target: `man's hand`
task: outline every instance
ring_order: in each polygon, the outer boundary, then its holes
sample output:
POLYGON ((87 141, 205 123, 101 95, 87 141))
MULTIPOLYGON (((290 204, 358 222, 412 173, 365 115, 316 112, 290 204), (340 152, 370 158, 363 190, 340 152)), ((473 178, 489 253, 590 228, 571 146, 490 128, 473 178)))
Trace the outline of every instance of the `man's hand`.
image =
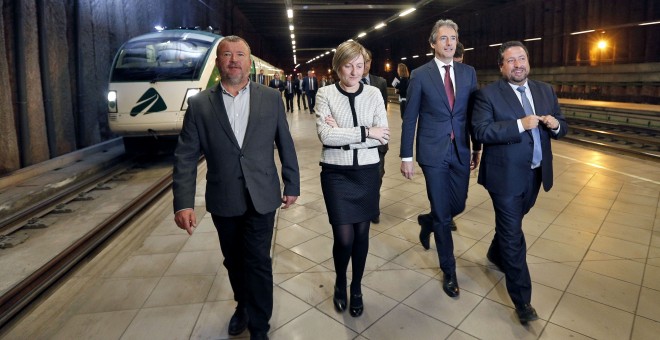
POLYGON ((402 161, 401 164, 401 172, 404 177, 408 179, 412 179, 414 175, 414 166, 412 161, 402 161))
POLYGON ((559 126, 559 122, 554 116, 550 115, 539 116, 541 122, 546 125, 549 129, 555 130, 560 127, 559 126))
POLYGON ((480 151, 473 151, 470 163, 470 170, 473 170, 477 168, 480 162, 480 151))
POLYGON ((193 209, 191 208, 187 209, 181 210, 175 213, 175 217, 174 218, 177 225, 180 229, 186 230, 189 235, 192 235, 194 230, 196 227, 196 216, 193 209))
POLYGON ((283 206, 280 208, 285 209, 286 209, 291 205, 297 200, 298 196, 286 196, 286 195, 282 197, 283 206))
POLYGON ((535 115, 529 115, 521 119, 521 122, 525 130, 530 130, 535 128, 539 125, 540 117, 535 115))

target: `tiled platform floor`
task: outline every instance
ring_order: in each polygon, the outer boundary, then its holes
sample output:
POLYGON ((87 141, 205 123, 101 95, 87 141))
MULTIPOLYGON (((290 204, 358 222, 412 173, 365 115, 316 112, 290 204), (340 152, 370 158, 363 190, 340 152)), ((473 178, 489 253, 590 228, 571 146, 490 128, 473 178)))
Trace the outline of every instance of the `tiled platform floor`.
MULTIPOLYGON (((294 207, 279 212, 273 259, 275 278, 275 309, 271 324, 271 339, 565 339, 656 339, 660 331, 660 168, 657 163, 606 154, 562 142, 554 142, 555 188, 542 195, 524 223, 533 288, 533 301, 541 319, 526 327, 519 325, 505 288, 503 275, 484 258, 493 233, 494 213, 487 193, 472 176, 466 211, 457 218, 458 230, 453 234, 461 294, 459 299, 450 299, 442 291, 435 250, 424 251, 418 242, 417 214, 430 210, 420 169, 412 182, 399 175, 398 143, 400 131, 398 104, 390 105, 389 117, 394 139, 387 157, 381 204, 381 224, 372 225, 367 271, 363 281, 366 313, 358 319, 334 311, 331 300, 333 283, 332 238, 320 189, 318 160, 321 146, 316 135, 314 117, 304 110, 289 115, 301 167, 302 194, 294 207)), ((108 247, 4 335, 8 339, 31 338, 90 339, 227 339, 227 324, 235 306, 209 214, 192 237, 182 234, 173 223, 167 199, 156 224, 142 226, 148 231, 125 234, 108 247)))

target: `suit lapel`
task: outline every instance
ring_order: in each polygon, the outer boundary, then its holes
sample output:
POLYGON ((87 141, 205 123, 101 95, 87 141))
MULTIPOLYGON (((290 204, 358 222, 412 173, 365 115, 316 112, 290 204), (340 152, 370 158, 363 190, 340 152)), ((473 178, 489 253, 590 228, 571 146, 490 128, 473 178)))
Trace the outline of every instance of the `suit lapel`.
POLYGON ((524 118, 526 116, 524 110, 520 101, 517 96, 513 91, 513 90, 506 80, 502 79, 499 82, 499 88, 501 92, 503 98, 507 103, 510 107, 515 116, 516 119, 524 118))
POLYGON ((543 98, 544 98, 539 88, 536 83, 528 79, 527 83, 531 92, 534 103, 534 109, 536 114, 540 116, 544 114, 544 108, 548 106, 543 102, 543 98))
POLYGON ((224 104, 222 96, 222 89, 219 83, 218 83, 215 88, 210 92, 209 97, 213 110, 216 114, 215 115, 220 125, 232 143, 240 150, 240 147, 232 129, 227 114, 224 104))
POLYGON ((263 92, 261 88, 252 83, 250 83, 249 115, 245 135, 243 142, 243 148, 245 148, 251 139, 250 136, 254 133, 253 128, 258 125, 258 121, 261 119, 259 116, 262 111, 261 109, 263 92))
POLYGON ((431 82, 434 86, 438 92, 444 103, 448 111, 450 112, 452 111, 449 105, 449 102, 444 87, 444 83, 439 69, 435 61, 431 60, 430 62, 426 64, 427 71, 431 82))

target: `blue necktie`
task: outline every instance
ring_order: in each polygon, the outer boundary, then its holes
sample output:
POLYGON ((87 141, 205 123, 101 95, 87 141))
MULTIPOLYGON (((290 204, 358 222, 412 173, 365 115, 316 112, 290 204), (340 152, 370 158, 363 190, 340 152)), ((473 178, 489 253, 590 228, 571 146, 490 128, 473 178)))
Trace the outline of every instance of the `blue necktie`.
MULTIPOLYGON (((538 127, 532 129, 532 133, 534 145, 532 164, 532 168, 536 168, 540 165, 542 158, 542 151, 541 146, 540 135, 538 127)), ((530 102, 525 93, 525 87, 520 85, 517 89, 521 95, 523 108, 526 115, 533 115, 534 113, 530 102)))

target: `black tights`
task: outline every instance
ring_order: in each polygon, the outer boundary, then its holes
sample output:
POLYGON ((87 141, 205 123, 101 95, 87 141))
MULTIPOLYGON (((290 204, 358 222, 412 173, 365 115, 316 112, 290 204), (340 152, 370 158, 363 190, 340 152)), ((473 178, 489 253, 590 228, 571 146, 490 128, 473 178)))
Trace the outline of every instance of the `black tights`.
POLYGON ((360 223, 337 225, 332 225, 333 234, 334 238, 333 253, 336 276, 336 284, 339 289, 345 289, 347 282, 347 278, 346 273, 349 261, 352 256, 352 267, 353 275, 350 290, 352 294, 361 294, 361 282, 364 272, 368 250, 369 240, 369 231, 370 221, 360 222, 360 223))

